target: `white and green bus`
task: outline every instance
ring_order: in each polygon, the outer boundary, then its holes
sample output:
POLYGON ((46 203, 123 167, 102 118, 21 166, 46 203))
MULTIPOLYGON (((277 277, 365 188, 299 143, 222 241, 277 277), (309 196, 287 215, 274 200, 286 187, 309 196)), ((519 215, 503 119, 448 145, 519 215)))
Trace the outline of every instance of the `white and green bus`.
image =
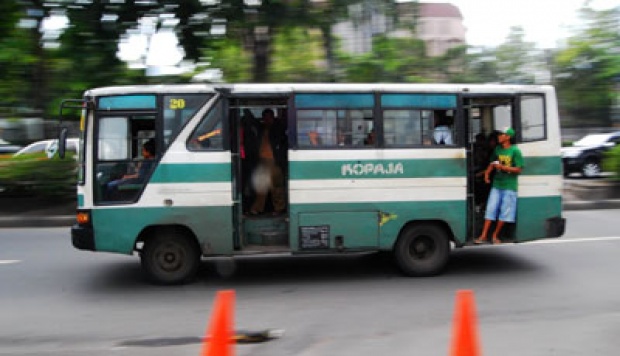
POLYGON ((518 243, 563 235, 561 142, 556 96, 552 86, 437 84, 193 84, 108 87, 86 90, 83 99, 64 101, 60 111, 80 105, 82 117, 79 166, 77 223, 72 227, 72 243, 78 249, 131 255, 137 251, 147 276, 159 284, 183 283, 194 277, 203 258, 276 254, 289 255, 328 254, 391 251, 405 275, 423 276, 441 273, 448 261, 451 248, 470 246, 481 230, 487 191, 476 176, 481 157, 495 130, 509 126, 515 129, 514 141, 523 153, 525 165, 519 178, 517 222, 504 228, 503 241, 518 243), (284 180, 285 212, 275 212, 269 198, 263 214, 247 214, 262 176, 255 175, 255 147, 249 144, 248 134, 261 128, 261 111, 271 108, 279 125, 283 152, 280 166, 284 180), (439 117, 445 122, 451 139, 437 143, 433 132, 439 117), (147 140, 155 143, 152 157, 142 149, 147 140), (123 179, 141 170, 141 179, 123 179))

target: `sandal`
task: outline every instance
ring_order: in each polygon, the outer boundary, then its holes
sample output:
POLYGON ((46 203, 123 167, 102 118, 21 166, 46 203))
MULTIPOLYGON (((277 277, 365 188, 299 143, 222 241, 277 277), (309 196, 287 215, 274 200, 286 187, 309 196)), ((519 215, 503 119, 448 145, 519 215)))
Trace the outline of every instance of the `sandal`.
POLYGON ((474 239, 474 244, 482 244, 486 243, 487 240, 478 239, 474 239))
POLYGON ((495 245, 502 244, 502 241, 499 239, 493 239, 493 244, 495 245))

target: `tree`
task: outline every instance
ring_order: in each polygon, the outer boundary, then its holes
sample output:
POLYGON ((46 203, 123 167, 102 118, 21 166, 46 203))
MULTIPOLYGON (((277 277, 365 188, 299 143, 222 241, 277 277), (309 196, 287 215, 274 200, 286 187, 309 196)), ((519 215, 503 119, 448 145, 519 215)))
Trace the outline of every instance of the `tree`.
POLYGON ((50 13, 42 1, 28 1, 20 2, 9 0, 0 4, 0 11, 3 11, 3 22, 0 26, 0 65, 2 69, 0 76, 4 87, 0 90, 2 94, 2 106, 13 108, 6 111, 12 112, 25 110, 40 113, 43 109, 48 87, 46 52, 43 47, 41 28, 43 19, 50 13))
POLYGON ((619 16, 620 8, 610 10, 596 11, 586 7, 581 10, 581 15, 585 20, 586 26, 569 39, 567 47, 558 52, 555 58, 556 81, 562 110, 567 112, 572 121, 565 121, 566 125, 611 126, 611 110, 616 94, 616 82, 620 76, 620 26, 619 16))
POLYGON ((499 77, 505 82, 514 83, 531 84, 535 82, 535 76, 534 72, 539 69, 539 63, 536 56, 534 43, 524 41, 525 34, 522 27, 514 25, 511 29, 505 43, 499 46, 495 51, 497 62, 497 68, 499 77))
POLYGON ((274 45, 272 66, 270 78, 275 82, 316 82, 325 81, 326 77, 326 71, 320 69, 323 56, 321 41, 321 34, 317 31, 312 31, 302 27, 287 27, 280 30, 274 37, 274 45))
POLYGON ((252 72, 251 54, 245 51, 241 41, 234 38, 220 38, 211 40, 210 46, 204 51, 208 65, 206 66, 199 66, 196 72, 200 72, 210 68, 214 70, 219 69, 222 73, 222 77, 223 81, 231 83, 238 82, 246 82, 250 80, 252 72))

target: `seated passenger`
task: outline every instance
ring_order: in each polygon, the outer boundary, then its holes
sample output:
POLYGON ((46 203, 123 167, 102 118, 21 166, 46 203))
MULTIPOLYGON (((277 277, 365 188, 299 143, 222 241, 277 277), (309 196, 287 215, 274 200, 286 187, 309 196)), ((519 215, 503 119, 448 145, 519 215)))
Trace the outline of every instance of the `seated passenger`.
POLYGON ((106 191, 108 196, 112 196, 119 190, 119 186, 130 184, 143 184, 152 167, 154 161, 156 148, 155 139, 150 139, 144 143, 142 150, 142 155, 144 159, 137 165, 135 172, 130 174, 126 174, 119 179, 108 182, 106 191))
POLYGON ((367 146, 374 146, 375 144, 375 133, 373 129, 371 132, 369 132, 366 138, 365 140, 364 138, 364 145, 367 146))
POLYGON ((453 143, 451 124, 451 119, 447 117, 447 114, 445 110, 439 110, 434 112, 435 123, 435 127, 433 133, 433 137, 436 144, 445 145, 452 145, 453 143))
POLYGON ((308 136, 311 146, 320 146, 322 143, 321 137, 317 131, 310 131, 309 133, 308 131, 308 136))

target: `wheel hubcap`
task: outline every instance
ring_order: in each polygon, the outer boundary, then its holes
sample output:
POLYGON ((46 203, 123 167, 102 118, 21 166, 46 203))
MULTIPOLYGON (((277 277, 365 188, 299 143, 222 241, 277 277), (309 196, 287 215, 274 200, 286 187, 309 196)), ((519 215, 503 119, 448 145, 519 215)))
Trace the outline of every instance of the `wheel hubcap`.
POLYGON ((596 176, 599 175, 600 171, 600 168, 598 164, 594 163, 587 163, 589 164, 584 165, 583 170, 584 175, 590 177, 596 176))
POLYGON ((419 236, 414 240, 410 246, 409 252, 412 257, 416 259, 426 259, 432 256, 436 248, 436 247, 431 238, 427 236, 419 236))
POLYGON ((162 270, 169 271, 175 271, 181 268, 184 258, 184 254, 181 248, 174 244, 169 243, 163 246, 157 251, 156 256, 156 260, 158 265, 162 270))

